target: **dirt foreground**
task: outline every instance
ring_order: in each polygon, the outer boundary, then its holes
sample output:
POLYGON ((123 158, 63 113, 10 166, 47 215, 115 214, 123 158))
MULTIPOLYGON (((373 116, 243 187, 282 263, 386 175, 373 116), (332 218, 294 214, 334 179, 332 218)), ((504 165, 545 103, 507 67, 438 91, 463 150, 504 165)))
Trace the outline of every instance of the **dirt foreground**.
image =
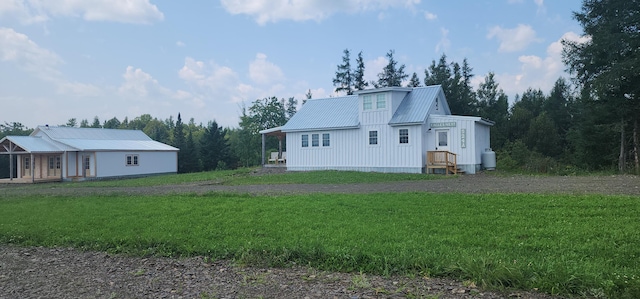
MULTIPOLYGON (((473 283, 425 277, 382 277, 356 273, 336 273, 320 271, 303 266, 283 269, 268 269, 242 266, 229 261, 210 261, 200 257, 184 259, 126 257, 99 252, 85 252, 68 248, 26 248, 0 244, 0 299, 19 298, 350 298, 560 298, 535 292, 515 291, 503 293, 485 291, 477 288, 473 283)), ((32 189, 28 192, 41 192, 45 194, 67 194, 71 195, 96 193, 159 194, 173 193, 238 192, 256 194, 349 193, 417 191, 475 193, 514 193, 615 194, 640 195, 640 179, 635 176, 549 177, 512 176, 507 177, 479 174, 440 180, 375 184, 325 185, 304 184, 300 185, 226 186, 213 183, 155 187, 111 188, 66 188, 61 184, 52 184, 50 188, 32 189)), ((5 185, 0 188, 5 197, 24 193, 24 188, 5 185)))

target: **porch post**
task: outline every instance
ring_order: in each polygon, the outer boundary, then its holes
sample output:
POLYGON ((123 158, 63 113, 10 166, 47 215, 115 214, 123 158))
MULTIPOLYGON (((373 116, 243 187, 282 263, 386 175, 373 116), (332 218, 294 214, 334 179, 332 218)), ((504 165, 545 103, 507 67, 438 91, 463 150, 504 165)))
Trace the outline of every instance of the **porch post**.
POLYGON ((263 133, 261 137, 262 144, 261 157, 261 165, 263 165, 264 167, 265 161, 266 143, 266 137, 264 133, 263 133))
POLYGON ((30 155, 31 171, 32 184, 33 183, 35 183, 35 165, 34 156, 32 152, 30 155))
POLYGON ((11 140, 9 140, 9 146, 10 170, 10 175, 9 177, 11 182, 13 179, 13 154, 12 156, 13 150, 13 146, 11 140))

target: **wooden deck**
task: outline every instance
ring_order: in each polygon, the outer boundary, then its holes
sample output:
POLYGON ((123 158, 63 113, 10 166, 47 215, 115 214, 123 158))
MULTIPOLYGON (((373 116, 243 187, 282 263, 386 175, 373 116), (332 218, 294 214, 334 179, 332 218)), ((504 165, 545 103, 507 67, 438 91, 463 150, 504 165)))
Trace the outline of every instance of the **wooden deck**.
POLYGON ((459 171, 457 167, 457 155, 448 151, 427 151, 427 160, 426 167, 427 173, 432 173, 436 169, 444 169, 446 175, 450 174, 457 174, 459 171))

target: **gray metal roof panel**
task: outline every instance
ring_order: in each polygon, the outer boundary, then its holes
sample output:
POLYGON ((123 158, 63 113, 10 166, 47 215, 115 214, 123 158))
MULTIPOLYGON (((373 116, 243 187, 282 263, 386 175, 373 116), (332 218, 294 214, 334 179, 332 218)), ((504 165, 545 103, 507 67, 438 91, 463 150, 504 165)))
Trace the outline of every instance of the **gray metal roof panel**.
POLYGON ((58 126, 39 126, 32 134, 32 136, 41 133, 46 135, 52 139, 75 139, 98 140, 153 140, 143 132, 139 130, 110 129, 94 128, 56 127, 58 126))
POLYGON ((436 86, 419 87, 414 89, 406 95, 397 109, 389 123, 391 125, 410 124, 421 123, 425 122, 428 116, 430 108, 439 95, 442 89, 440 85, 434 85, 436 86))
POLYGON ((29 136, 8 136, 4 138, 3 137, 2 142, 8 140, 17 145, 21 148, 30 153, 46 153, 63 152, 63 150, 54 144, 50 142, 39 137, 29 136))
POLYGON ((359 126, 359 116, 358 95, 352 95, 350 96, 320 99, 314 99, 308 100, 301 108, 282 128, 282 132, 288 132, 308 130, 318 130, 341 129, 353 128, 359 126))
POLYGON ((177 151, 177 148, 152 140, 102 140, 80 139, 58 139, 58 141, 83 151, 95 150, 110 151, 177 151))

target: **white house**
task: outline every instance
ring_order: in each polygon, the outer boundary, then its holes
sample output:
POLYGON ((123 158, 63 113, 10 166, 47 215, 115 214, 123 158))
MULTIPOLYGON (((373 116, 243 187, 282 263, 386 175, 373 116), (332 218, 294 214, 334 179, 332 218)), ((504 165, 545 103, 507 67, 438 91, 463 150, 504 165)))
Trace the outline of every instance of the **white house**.
POLYGON ((324 170, 328 169, 382 172, 395 172, 418 173, 436 171, 476 173, 482 166, 483 153, 490 149, 490 127, 494 123, 479 117, 452 116, 441 86, 433 86, 413 88, 394 87, 359 91, 354 95, 341 97, 308 100, 301 108, 284 126, 262 131, 263 134, 286 134, 286 168, 291 171, 324 170))
POLYGON ((177 172, 177 154, 179 149, 153 140, 141 131, 137 130, 122 130, 112 129, 39 126, 28 136, 8 136, 0 140, 0 154, 10 155, 10 180, 14 178, 33 182, 41 180, 80 180, 111 177, 134 176, 177 172))

